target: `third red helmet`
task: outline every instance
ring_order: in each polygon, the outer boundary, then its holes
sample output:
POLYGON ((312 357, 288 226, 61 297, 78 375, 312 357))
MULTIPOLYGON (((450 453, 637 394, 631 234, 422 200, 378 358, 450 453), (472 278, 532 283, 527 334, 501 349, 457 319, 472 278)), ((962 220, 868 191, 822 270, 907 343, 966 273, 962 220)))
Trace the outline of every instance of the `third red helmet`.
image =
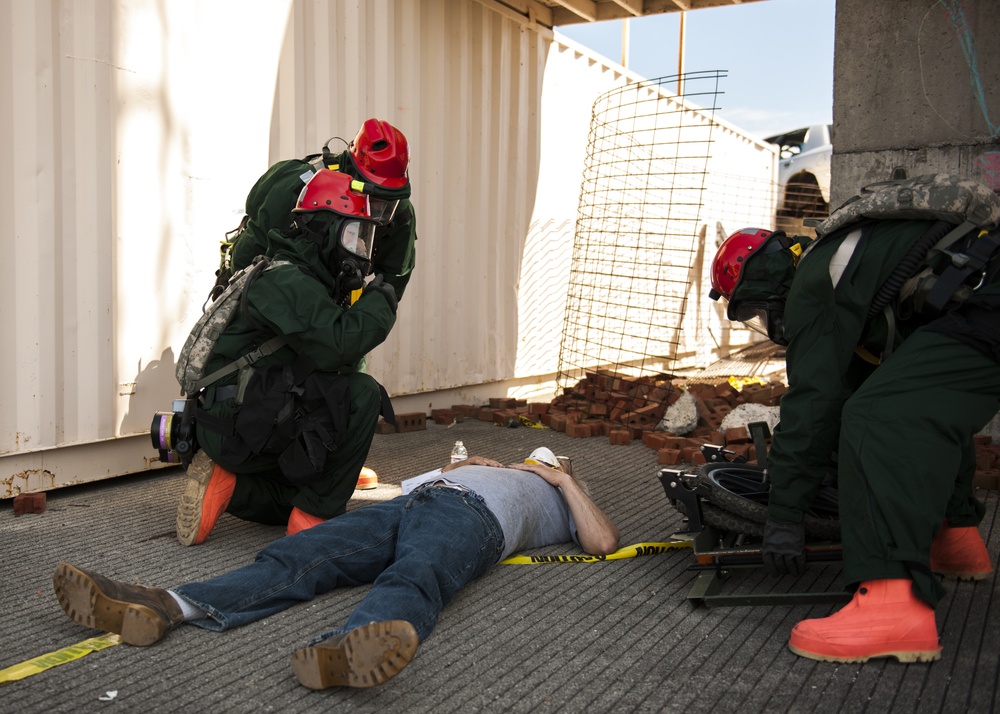
POLYGON ((739 283, 746 260, 764 244, 773 232, 763 228, 745 228, 731 234, 718 249, 711 268, 711 282, 712 288, 709 293, 709 297, 714 300, 724 297, 728 302, 739 283))

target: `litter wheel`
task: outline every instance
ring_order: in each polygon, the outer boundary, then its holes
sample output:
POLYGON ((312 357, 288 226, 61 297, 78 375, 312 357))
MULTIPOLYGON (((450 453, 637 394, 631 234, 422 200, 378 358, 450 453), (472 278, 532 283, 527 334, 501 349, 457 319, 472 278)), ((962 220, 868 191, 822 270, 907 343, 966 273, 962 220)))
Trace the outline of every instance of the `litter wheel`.
MULTIPOLYGON (((707 487, 708 501, 720 510, 733 515, 743 521, 759 525, 757 532, 744 531, 753 534, 763 535, 763 524, 767 521, 769 489, 763 480, 763 471, 758 467, 744 464, 722 463, 706 465, 699 473, 697 481, 707 487)), ((840 527, 835 489, 823 487, 815 500, 813 508, 803 518, 807 536, 821 540, 840 540, 840 527)), ((712 522, 706 514, 705 521, 712 522)))

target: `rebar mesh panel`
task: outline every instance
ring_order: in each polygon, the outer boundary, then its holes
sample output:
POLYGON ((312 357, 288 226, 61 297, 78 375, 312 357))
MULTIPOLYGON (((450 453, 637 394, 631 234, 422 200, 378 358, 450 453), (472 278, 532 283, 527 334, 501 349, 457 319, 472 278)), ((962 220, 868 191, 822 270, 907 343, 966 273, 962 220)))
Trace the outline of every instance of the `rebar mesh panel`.
POLYGON ((602 95, 594 102, 574 245, 563 334, 560 347, 558 385, 564 389, 586 371, 600 368, 625 377, 653 376, 667 370, 676 354, 697 243, 720 79, 726 74, 715 70, 661 78, 619 88, 602 95))

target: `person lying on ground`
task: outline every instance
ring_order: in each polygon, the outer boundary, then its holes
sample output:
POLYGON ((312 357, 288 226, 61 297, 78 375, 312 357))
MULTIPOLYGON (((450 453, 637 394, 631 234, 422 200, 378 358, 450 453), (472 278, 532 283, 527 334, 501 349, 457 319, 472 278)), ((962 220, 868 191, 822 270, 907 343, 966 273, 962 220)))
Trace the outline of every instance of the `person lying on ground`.
POLYGON ((384 683, 404 669, 433 629, 442 609, 464 587, 515 551, 573 541, 591 555, 609 555, 619 547, 619 530, 548 448, 537 448, 525 462, 506 465, 477 455, 448 466, 406 495, 357 509, 270 544, 259 553, 253 563, 211 579, 165 589, 145 587, 111 579, 81 567, 60 562, 54 573, 55 595, 66 614, 81 625, 119 634, 125 643, 140 646, 155 644, 183 622, 218 632, 251 623, 340 587, 372 583, 371 589, 341 627, 323 632, 292 654, 292 669, 299 682, 312 690, 337 686, 370 687, 384 683))

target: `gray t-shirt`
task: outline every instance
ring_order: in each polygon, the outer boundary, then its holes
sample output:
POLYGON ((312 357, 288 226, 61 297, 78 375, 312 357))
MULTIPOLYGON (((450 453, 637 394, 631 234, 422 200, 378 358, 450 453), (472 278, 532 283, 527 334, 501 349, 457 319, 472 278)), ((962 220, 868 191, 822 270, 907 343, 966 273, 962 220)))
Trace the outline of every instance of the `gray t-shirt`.
POLYGON ((538 475, 525 471, 476 465, 468 465, 443 474, 435 479, 463 486, 480 495, 501 526, 505 541, 505 547, 500 559, 522 550, 572 541, 579 545, 576 525, 561 490, 551 485, 538 475))

